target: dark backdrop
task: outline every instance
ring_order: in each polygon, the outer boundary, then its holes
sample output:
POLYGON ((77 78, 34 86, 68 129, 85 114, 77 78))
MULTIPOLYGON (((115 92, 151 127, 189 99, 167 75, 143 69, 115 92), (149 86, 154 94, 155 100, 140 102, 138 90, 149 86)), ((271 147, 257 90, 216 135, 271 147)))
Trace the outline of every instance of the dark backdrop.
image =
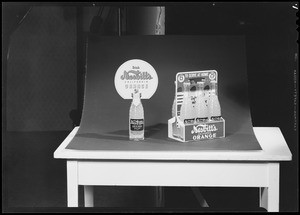
MULTIPOLYGON (((82 76, 84 65, 84 53, 81 30, 75 27, 82 26, 84 11, 80 9, 82 4, 72 9, 73 5, 50 5, 40 4, 41 8, 34 7, 22 24, 10 37, 11 57, 14 61, 5 66, 5 56, 1 57, 4 63, 2 76, 3 84, 2 114, 4 118, 3 124, 3 175, 4 195, 3 202, 5 207, 34 207, 38 206, 53 207, 64 205, 66 200, 65 183, 65 170, 64 161, 53 160, 53 153, 72 128, 72 121, 68 113, 73 109, 79 107, 82 100, 82 76), (38 57, 42 60, 38 62, 25 67, 23 62, 32 62, 38 57), (24 132, 24 131, 42 130, 46 132, 24 132), (6 132, 6 125, 12 132, 6 132), (62 130, 56 133, 52 130, 62 130), (36 48, 31 48, 34 43, 36 48)), ((254 126, 279 127, 283 134, 293 155, 293 161, 281 163, 280 211, 298 211, 298 120, 297 98, 298 88, 298 47, 296 41, 298 37, 296 30, 296 14, 295 3, 217 3, 166 3, 166 34, 171 35, 244 35, 246 39, 247 69, 249 82, 249 94, 251 106, 252 121, 254 126)), ((112 188, 108 190, 103 189, 100 194, 106 193, 107 198, 100 199, 103 205, 130 205, 130 201, 134 202, 139 200, 142 206, 143 198, 132 197, 123 202, 128 190, 112 188)), ((7 36, 3 34, 3 52, 6 57, 7 36)), ((214 194, 212 199, 222 196, 219 188, 214 194)), ((7 26, 12 26, 8 19, 4 16, 3 23, 7 26)), ((15 11, 4 7, 3 13, 10 14, 15 11)), ((141 191, 135 189, 130 196, 141 195, 141 191)), ((142 190, 142 194, 153 193, 148 190, 142 190)), ((242 195, 244 191, 240 189, 238 196, 242 195)), ((94 7, 90 2, 84 5, 94 7)), ((183 198, 185 192, 179 192, 183 198)), ((254 196, 258 195, 255 190, 254 196)), ((15 2, 14 7, 18 7, 15 2)))

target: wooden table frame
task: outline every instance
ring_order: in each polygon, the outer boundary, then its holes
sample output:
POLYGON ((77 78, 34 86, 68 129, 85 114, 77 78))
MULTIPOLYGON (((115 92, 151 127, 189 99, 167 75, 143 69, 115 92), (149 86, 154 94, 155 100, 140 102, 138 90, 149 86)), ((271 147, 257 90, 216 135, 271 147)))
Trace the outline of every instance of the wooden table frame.
POLYGON ((194 152, 174 151, 169 152, 163 151, 139 151, 135 152, 114 150, 108 151, 94 150, 96 151, 66 149, 66 147, 75 135, 79 127, 75 127, 54 153, 54 158, 67 159, 67 179, 68 207, 78 207, 78 185, 84 185, 84 195, 85 207, 93 207, 93 186, 173 186, 196 187, 258 187, 260 190, 259 194, 260 206, 265 208, 270 212, 279 212, 279 161, 288 161, 292 159, 292 155, 279 128, 273 127, 258 127, 254 128, 255 134, 263 150, 251 151, 221 151, 206 150, 194 152))

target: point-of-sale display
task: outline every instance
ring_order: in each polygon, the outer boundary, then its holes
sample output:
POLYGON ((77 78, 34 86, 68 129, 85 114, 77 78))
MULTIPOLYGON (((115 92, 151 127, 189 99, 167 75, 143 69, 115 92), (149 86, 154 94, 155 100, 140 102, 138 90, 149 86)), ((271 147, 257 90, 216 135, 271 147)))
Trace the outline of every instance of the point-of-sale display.
POLYGON ((202 71, 180 72, 176 74, 175 87, 175 95, 172 110, 172 118, 168 120, 168 137, 182 142, 204 140, 225 137, 225 121, 221 115, 221 107, 218 96, 218 74, 216 70, 205 70, 207 71, 202 71))

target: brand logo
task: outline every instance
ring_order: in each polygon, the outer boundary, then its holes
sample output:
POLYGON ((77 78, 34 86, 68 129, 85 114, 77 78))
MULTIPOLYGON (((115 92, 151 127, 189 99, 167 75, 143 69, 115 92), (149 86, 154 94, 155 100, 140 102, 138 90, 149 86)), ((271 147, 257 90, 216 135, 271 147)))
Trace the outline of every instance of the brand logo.
POLYGON ((210 73, 209 75, 209 79, 212 80, 214 80, 216 76, 214 73, 210 73))
POLYGON ((124 70, 124 72, 122 76, 121 75, 121 80, 150 80, 154 78, 149 74, 149 73, 145 71, 146 72, 142 72, 138 70, 129 70, 128 72, 124 70))
POLYGON ((144 120, 142 119, 130 119, 130 123, 135 124, 143 124, 144 122, 144 120))
POLYGON ((178 77, 178 81, 181 82, 183 82, 185 79, 184 75, 180 74, 178 77))
POLYGON ((202 124, 197 125, 195 126, 194 124, 192 131, 191 129, 191 134, 204 133, 209 132, 213 132, 218 130, 214 124, 210 125, 202 124))

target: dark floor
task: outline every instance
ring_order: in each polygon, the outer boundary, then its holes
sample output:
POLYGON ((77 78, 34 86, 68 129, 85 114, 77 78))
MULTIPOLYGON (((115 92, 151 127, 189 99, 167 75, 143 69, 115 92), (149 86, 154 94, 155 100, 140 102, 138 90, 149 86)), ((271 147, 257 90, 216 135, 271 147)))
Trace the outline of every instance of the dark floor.
MULTIPOLYGON (((68 135, 69 131, 59 131, 55 132, 10 132, 4 135, 3 154, 3 212, 56 211, 65 211, 67 204, 66 175, 66 165, 64 160, 53 159, 53 153, 63 140, 68 135)), ((128 211, 126 212, 146 211, 181 212, 186 211, 190 212, 205 211, 266 211, 259 207, 258 196, 258 188, 200 188, 201 192, 209 204, 210 208, 201 208, 199 205, 190 188, 170 187, 164 188, 165 194, 165 207, 160 209, 155 208, 155 200, 154 196, 155 190, 153 187, 111 187, 106 186, 95 188, 95 209, 86 209, 82 208, 79 210, 116 211, 128 211)), ((296 197, 292 196, 288 196, 289 201, 281 201, 280 208, 286 211, 292 211, 296 204, 294 200, 296 197)), ((80 185, 79 190, 80 195, 79 200, 79 205, 83 207, 83 189, 80 185)), ((280 199, 286 199, 286 195, 280 199)))

